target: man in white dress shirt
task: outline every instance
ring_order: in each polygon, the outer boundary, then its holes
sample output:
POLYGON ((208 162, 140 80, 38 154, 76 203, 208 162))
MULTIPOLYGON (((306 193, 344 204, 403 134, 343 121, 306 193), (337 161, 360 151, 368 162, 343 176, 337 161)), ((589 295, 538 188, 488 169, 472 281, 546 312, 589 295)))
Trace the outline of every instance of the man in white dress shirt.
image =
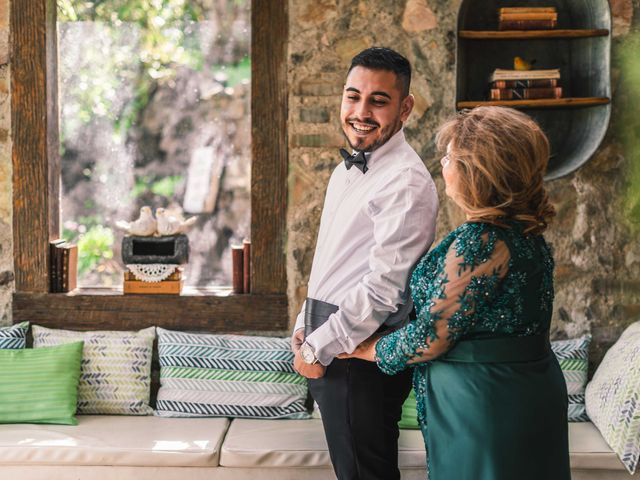
POLYGON ((411 66, 403 56, 388 48, 370 48, 354 57, 347 75, 341 106, 341 125, 353 152, 340 151, 345 160, 333 172, 327 190, 308 288, 308 297, 297 319, 292 340, 296 369, 309 379, 310 392, 319 405, 334 470, 339 480, 391 480, 400 478, 397 461, 398 424, 402 405, 411 388, 411 370, 390 377, 382 373, 375 364, 354 359, 336 359, 337 354, 352 352, 363 340, 405 324, 412 309, 408 281, 414 266, 433 243, 438 204, 435 186, 421 159, 406 141, 402 128, 413 108, 414 98, 409 93, 411 66))

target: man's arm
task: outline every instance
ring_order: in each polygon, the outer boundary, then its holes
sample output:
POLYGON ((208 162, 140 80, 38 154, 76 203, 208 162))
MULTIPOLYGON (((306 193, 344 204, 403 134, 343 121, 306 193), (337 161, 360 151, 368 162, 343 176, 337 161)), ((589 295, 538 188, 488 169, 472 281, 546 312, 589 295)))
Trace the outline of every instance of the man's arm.
POLYGON ((398 304, 406 302, 404 295, 407 289, 408 278, 414 265, 434 240, 438 201, 433 181, 425 174, 408 168, 400 171, 386 183, 368 204, 368 213, 374 225, 373 232, 375 243, 369 254, 369 271, 339 305, 339 310, 329 317, 328 321, 305 339, 310 344, 321 364, 328 365, 339 353, 350 353, 364 340, 374 333, 397 308, 398 304))

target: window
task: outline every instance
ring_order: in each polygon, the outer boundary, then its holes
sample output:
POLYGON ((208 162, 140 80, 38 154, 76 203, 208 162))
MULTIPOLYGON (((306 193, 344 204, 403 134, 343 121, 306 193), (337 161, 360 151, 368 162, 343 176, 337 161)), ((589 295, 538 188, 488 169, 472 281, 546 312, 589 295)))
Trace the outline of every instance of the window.
POLYGON ((59 65, 56 60, 56 0, 37 2, 29 0, 14 0, 11 11, 12 53, 12 103, 14 194, 14 249, 16 288, 13 304, 15 322, 25 318, 47 325, 74 328, 129 328, 153 324, 173 328, 237 331, 285 329, 287 324, 286 282, 284 254, 287 161, 286 156, 287 136, 286 127, 287 99, 286 76, 287 5, 285 0, 264 2, 256 1, 251 3, 251 120, 252 142, 251 182, 252 286, 252 294, 223 297, 213 295, 206 289, 195 289, 186 296, 124 296, 113 290, 81 290, 71 294, 48 294, 48 240, 60 236, 60 170, 57 82, 59 65))
POLYGON ((250 0, 199 3, 186 0, 159 1, 141 0, 90 2, 83 0, 57 0, 58 67, 60 122, 62 237, 79 245, 78 283, 82 286, 116 286, 122 283, 121 243, 124 231, 116 226, 117 219, 135 219, 143 205, 166 209, 179 217, 194 215, 196 222, 190 231, 190 257, 185 269, 185 286, 231 286, 231 244, 250 237, 250 172, 251 148, 250 97, 250 0))

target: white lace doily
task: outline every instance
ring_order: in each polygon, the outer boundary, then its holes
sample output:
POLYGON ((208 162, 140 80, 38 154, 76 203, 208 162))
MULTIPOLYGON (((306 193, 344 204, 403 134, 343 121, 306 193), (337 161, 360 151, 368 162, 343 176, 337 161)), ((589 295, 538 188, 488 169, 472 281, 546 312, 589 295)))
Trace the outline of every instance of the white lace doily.
POLYGON ((179 266, 175 264, 130 264, 126 267, 132 272, 136 279, 147 282, 159 282, 169 277, 179 266))

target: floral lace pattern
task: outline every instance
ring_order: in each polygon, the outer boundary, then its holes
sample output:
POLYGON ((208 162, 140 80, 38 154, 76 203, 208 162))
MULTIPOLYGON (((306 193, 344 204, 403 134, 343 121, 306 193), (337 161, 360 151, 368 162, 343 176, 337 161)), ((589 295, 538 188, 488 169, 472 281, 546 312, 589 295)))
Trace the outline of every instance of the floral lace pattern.
POLYGON ((379 368, 388 374, 393 374, 415 365, 414 386, 416 391, 419 422, 425 427, 424 397, 427 389, 429 361, 421 356, 430 351, 443 353, 459 340, 480 335, 511 335, 520 336, 540 333, 549 327, 553 295, 553 261, 551 251, 542 236, 524 234, 518 222, 508 222, 508 228, 485 223, 468 223, 462 225, 452 232, 434 249, 420 260, 411 278, 411 288, 417 316, 416 320, 381 339, 376 346, 376 355, 379 368))

